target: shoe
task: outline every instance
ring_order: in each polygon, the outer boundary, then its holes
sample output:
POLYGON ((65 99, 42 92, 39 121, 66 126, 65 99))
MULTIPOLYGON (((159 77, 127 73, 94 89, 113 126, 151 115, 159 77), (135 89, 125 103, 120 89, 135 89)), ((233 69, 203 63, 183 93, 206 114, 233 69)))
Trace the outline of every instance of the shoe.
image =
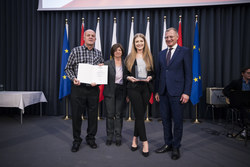
POLYGON ((77 152, 79 150, 80 144, 78 143, 73 143, 73 145, 71 149, 72 152, 77 152))
POLYGON ((142 155, 145 157, 148 157, 149 155, 149 150, 148 141, 144 141, 143 144, 142 155), (144 151, 144 147, 146 151, 147 150, 147 152, 144 152, 143 149, 144 151), (147 148, 148 149, 146 149, 146 148, 147 148))
POLYGON ((142 150, 142 154, 144 157, 148 157, 149 156, 149 152, 143 152, 142 150))
POLYGON ((180 158, 180 153, 178 148, 173 148, 172 154, 171 157, 172 160, 176 160, 180 158))
POLYGON ((107 146, 109 146, 113 143, 112 142, 111 140, 107 140, 106 143, 107 146))
POLYGON ((97 147, 97 143, 96 145, 95 141, 87 141, 87 143, 92 149, 96 149, 97 147))
POLYGON ((154 151, 157 153, 164 153, 170 151, 172 151, 172 146, 168 145, 164 145, 161 147, 154 151))
POLYGON ((138 150, 138 146, 136 147, 131 146, 131 151, 134 151, 138 150))
POLYGON ((116 142, 116 146, 121 146, 121 140, 117 140, 116 142))

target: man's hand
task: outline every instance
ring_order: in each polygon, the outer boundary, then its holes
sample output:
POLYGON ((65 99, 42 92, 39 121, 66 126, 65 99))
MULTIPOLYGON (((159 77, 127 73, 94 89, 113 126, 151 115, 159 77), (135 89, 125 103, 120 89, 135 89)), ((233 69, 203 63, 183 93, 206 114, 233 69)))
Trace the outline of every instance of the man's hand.
POLYGON ((93 87, 97 85, 96 83, 91 83, 92 88, 93 87))
POLYGON ((79 86, 80 85, 80 81, 75 78, 74 79, 73 81, 74 85, 78 85, 79 86))
POLYGON ((156 101, 159 102, 160 100, 159 94, 157 93, 156 92, 155 97, 156 101))
POLYGON ((180 102, 183 104, 187 103, 189 100, 189 96, 185 94, 182 94, 181 99, 180 97, 180 102))

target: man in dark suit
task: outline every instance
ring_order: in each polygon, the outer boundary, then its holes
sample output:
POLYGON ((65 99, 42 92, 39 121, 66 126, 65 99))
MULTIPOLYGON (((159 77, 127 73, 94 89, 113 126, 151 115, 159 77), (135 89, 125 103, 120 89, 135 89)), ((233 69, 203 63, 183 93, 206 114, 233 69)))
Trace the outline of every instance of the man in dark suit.
POLYGON ((168 151, 172 151, 171 159, 175 160, 179 159, 180 155, 179 149, 181 145, 181 141, 183 132, 183 105, 189 101, 189 97, 191 92, 192 82, 192 58, 191 53, 188 48, 178 46, 177 42, 178 38, 178 31, 174 28, 168 28, 165 33, 165 40, 168 48, 160 52, 158 57, 158 61, 156 65, 157 73, 156 71, 155 95, 156 101, 160 102, 160 112, 161 114, 164 133, 164 138, 165 144, 160 148, 156 150, 156 153, 163 153, 168 151), (172 130, 172 119, 174 124, 173 131, 172 130))
POLYGON ((226 86, 223 90, 223 94, 227 97, 229 97, 231 91, 236 90, 245 90, 249 91, 250 89, 250 68, 246 67, 248 68, 243 68, 241 71, 241 73, 242 77, 240 79, 231 81, 229 85, 226 86))
MULTIPOLYGON (((233 91, 241 90, 244 91, 250 91, 250 67, 246 67, 241 70, 241 75, 243 76, 239 79, 231 81, 223 90, 223 94, 228 98, 230 97, 230 93, 233 91)), ((240 112, 240 118, 242 126, 245 126, 246 120, 248 118, 247 113, 247 108, 246 108, 243 106, 237 106, 240 112)), ((240 135, 243 137, 245 137, 245 132, 243 131, 244 132, 240 135)))

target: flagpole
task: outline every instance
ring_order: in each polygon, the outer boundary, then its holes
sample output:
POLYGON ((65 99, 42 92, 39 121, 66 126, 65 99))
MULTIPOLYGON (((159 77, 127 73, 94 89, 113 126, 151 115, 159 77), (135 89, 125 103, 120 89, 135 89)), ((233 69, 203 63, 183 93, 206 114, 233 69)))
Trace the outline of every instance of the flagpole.
POLYGON ((198 120, 198 116, 197 103, 195 106, 196 114, 196 118, 194 122, 192 123, 198 124, 201 122, 198 120))
POLYGON ((98 104, 98 120, 102 120, 104 119, 100 117, 100 101, 98 104))
POLYGON ((70 118, 69 119, 69 114, 68 107, 69 109, 69 104, 68 95, 66 98, 66 114, 64 118, 64 120, 69 120, 70 118))
POLYGON ((147 105, 146 118, 145 122, 151 122, 152 120, 153 119, 149 119, 149 112, 148 105, 147 105))
POLYGON ((131 102, 129 102, 129 116, 127 120, 125 121, 132 121, 131 114, 131 102))

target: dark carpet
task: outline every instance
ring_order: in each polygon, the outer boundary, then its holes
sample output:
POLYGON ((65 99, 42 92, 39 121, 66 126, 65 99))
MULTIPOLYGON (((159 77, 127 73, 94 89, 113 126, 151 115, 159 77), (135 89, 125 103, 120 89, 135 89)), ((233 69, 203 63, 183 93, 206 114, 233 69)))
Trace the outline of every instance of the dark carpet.
MULTIPOLYGON (((123 138, 121 147, 117 147, 114 143, 110 146, 105 146, 106 134, 105 130, 106 126, 105 120, 98 121, 98 132, 96 136, 97 149, 91 149, 83 139, 79 152, 73 153, 70 151, 72 144, 72 137, 71 120, 63 120, 62 117, 48 116, 41 117, 25 115, 21 126, 18 115, 14 116, 4 115, 0 115, 0 166, 4 167, 92 167, 164 167, 232 167, 250 167, 250 146, 244 146, 244 141, 226 137, 227 130, 224 123, 216 123, 204 120, 199 124, 194 124, 189 120, 184 120, 184 133, 182 141, 182 146, 180 150, 181 154, 181 158, 176 161, 170 159, 171 153, 156 154, 154 150, 163 144, 163 139, 162 124, 155 119, 151 122, 146 123, 147 136, 149 141, 150 155, 146 158, 142 156, 141 151, 142 145, 139 143, 140 150, 134 152, 130 151, 130 147, 132 139, 134 122, 128 122, 124 120, 123 129, 123 138)), ((82 126, 82 138, 85 139, 87 122, 85 119, 82 126)))

